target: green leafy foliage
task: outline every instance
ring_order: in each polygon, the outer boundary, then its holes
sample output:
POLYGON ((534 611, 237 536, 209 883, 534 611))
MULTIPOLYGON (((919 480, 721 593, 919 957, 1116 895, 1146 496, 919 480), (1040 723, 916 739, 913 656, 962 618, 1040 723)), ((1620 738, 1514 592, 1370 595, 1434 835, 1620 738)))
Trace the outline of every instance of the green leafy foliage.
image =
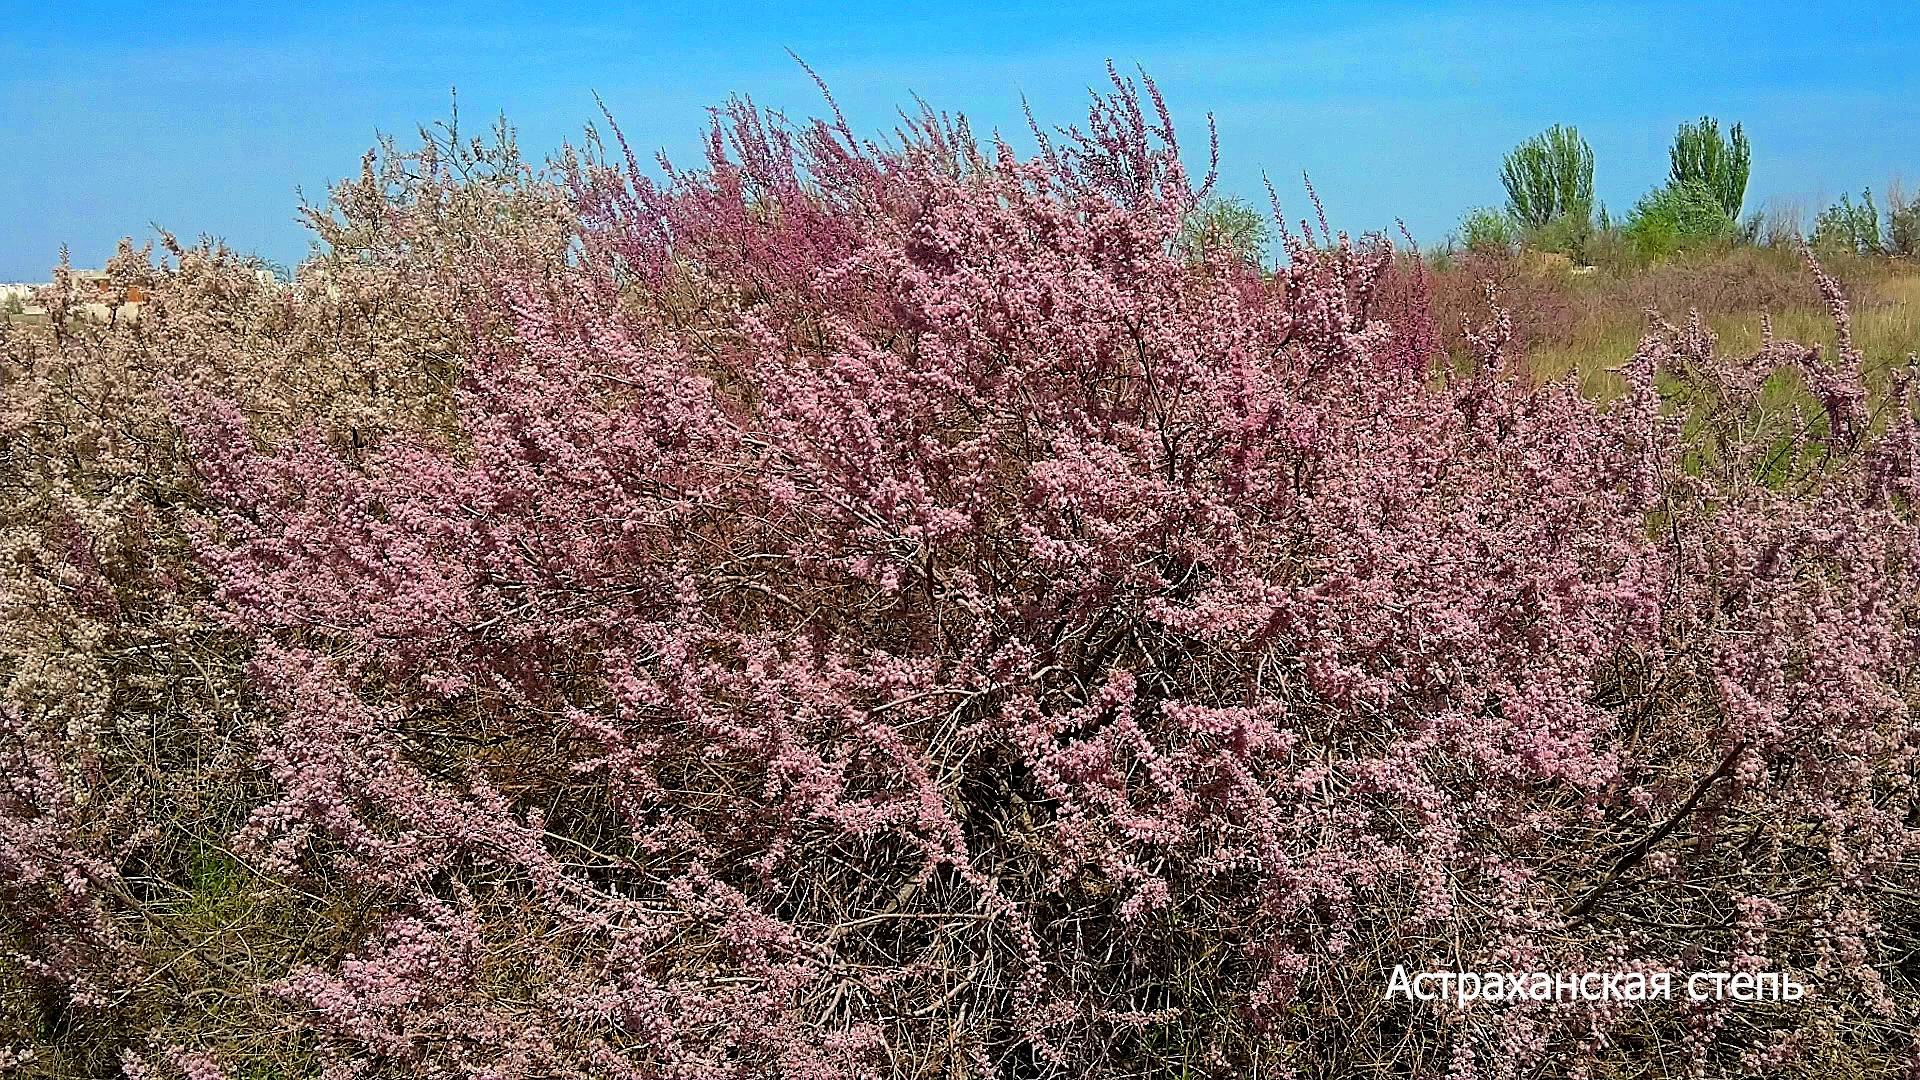
POLYGON ((1505 156, 1501 178, 1508 195, 1508 213, 1527 230, 1543 230, 1552 225, 1569 234, 1582 234, 1589 229, 1594 205, 1593 183, 1595 160, 1591 148, 1574 127, 1557 125, 1527 140, 1505 156))
POLYGON ((1863 190, 1861 203, 1856 204, 1844 193, 1838 202, 1820 213, 1816 219, 1812 240, 1815 249, 1822 252, 1861 255, 1879 254, 1882 250, 1879 212, 1873 201, 1870 190, 1863 190))
POLYGON ((1733 124, 1727 136, 1722 134, 1717 119, 1703 116, 1697 123, 1681 124, 1670 149, 1669 187, 1676 188, 1695 185, 1710 192, 1728 220, 1739 221, 1750 171, 1751 145, 1740 124, 1733 124))
POLYGON ((1642 197, 1634 208, 1623 231, 1633 246, 1644 254, 1657 257, 1706 246, 1729 243, 1739 234, 1739 224, 1726 211, 1718 192, 1705 185, 1693 182, 1670 183, 1642 197))
POLYGON ((1176 242, 1179 251, 1188 258, 1196 260, 1223 251, 1236 260, 1251 266, 1259 266, 1263 261, 1270 236, 1266 217, 1236 197, 1210 196, 1200 202, 1187 217, 1176 242))
POLYGON ((1591 218, 1568 214, 1554 218, 1542 226, 1528 230, 1524 238, 1526 246, 1538 251, 1567 255, 1581 262, 1586 262, 1596 234, 1591 218))
POLYGON ((1458 230, 1458 239, 1461 246, 1471 251, 1488 252, 1509 252, 1516 247, 1520 239, 1520 232, 1511 216, 1491 208, 1475 208, 1463 217, 1458 230))

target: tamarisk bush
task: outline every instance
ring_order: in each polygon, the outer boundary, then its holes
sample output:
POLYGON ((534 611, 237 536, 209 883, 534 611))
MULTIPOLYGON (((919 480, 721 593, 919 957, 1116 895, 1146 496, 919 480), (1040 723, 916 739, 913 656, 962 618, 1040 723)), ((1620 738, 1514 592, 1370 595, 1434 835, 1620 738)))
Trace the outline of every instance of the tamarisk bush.
MULTIPOLYGON (((301 373, 369 359, 331 395, 262 398, 194 361, 284 348, 284 332, 221 343, 143 320, 137 341, 175 358, 155 373, 114 370, 175 460, 123 468, 79 429, 35 427, 10 380, 11 442, 120 480, 120 501, 82 497, 91 536, 150 526, 165 548, 107 565, 65 539, 46 478, 9 460, 8 480, 40 494, 10 519, 44 594, 181 662, 149 679, 170 706, 126 715, 112 695, 82 718, 23 691, 31 642, 9 640, 0 854, 14 984, 46 1000, 16 1056, 115 1062, 128 1075, 797 1077, 1583 1075, 1889 1067, 1911 1052, 1920 735, 1910 714, 1920 449, 1905 370, 1872 381, 1837 284, 1813 268, 1841 335, 1833 355, 1772 339, 1754 357, 1722 358, 1700 322, 1654 324, 1607 403, 1532 378, 1505 353, 1512 317, 1492 305, 1464 364, 1438 354, 1422 288, 1386 240, 1283 229, 1279 272, 1181 236, 1212 185, 1190 176, 1157 90, 1116 76, 1081 128, 1034 129, 1035 156, 926 109, 882 145, 859 140, 839 114, 793 128, 740 99, 716 113, 704 166, 643 171, 615 129, 562 158, 554 177, 433 169, 383 190, 374 160, 329 227, 388 253, 330 264, 397 293, 409 328, 301 350, 301 373), (1397 965, 1467 971, 1791 970, 1815 989, 1800 1002, 1535 1002, 1463 1009, 1384 996, 1397 965), (133 727, 141 747, 192 747, 201 693, 224 781, 218 827, 144 788, 115 804, 86 748, 133 727), (207 938, 215 969, 167 944, 174 894, 209 891, 174 853, 185 836, 218 841, 235 935, 207 938), (183 1024, 166 1002, 183 964, 230 1005, 183 1024), (171 637, 93 595, 167 588, 171 637)), ((274 317, 317 328, 351 290, 338 285, 277 295, 274 317)), ((51 655, 109 673, 110 645, 70 636, 51 655)), ((191 277, 186 257, 154 283, 161 298, 191 277)))
POLYGON ((336 899, 250 871, 230 842, 268 782, 257 758, 257 699, 245 681, 246 648, 206 610, 208 578, 191 556, 187 526, 200 497, 167 397, 202 392, 241 407, 263 439, 305 430, 352 455, 392 428, 443 426, 455 358, 473 331, 458 252, 485 246, 531 275, 563 245, 564 203, 552 185, 536 186, 509 144, 466 144, 452 131, 409 154, 388 145, 307 217, 325 247, 289 287, 269 283, 251 262, 215 245, 184 246, 163 235, 163 263, 127 245, 107 267, 114 306, 136 287, 148 297, 137 322, 97 325, 64 317, 83 300, 64 266, 41 300, 55 316, 48 333, 0 325, 0 682, 0 1054, 32 1075, 105 1075, 122 1063, 200 1061, 178 1042, 206 1043, 226 1058, 290 1069, 285 1030, 263 995, 301 948, 331 948, 330 922, 348 917, 336 899))

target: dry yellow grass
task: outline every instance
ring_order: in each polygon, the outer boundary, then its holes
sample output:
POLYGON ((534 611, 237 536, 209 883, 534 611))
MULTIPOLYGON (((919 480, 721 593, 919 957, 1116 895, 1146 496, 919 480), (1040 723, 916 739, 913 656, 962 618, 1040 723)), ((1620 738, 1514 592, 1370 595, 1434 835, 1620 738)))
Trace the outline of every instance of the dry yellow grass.
MULTIPOLYGON (((1647 313, 1608 303, 1604 282, 1590 287, 1576 281, 1568 282, 1569 292, 1584 293, 1582 311, 1558 340, 1544 341, 1527 350, 1527 365, 1537 378, 1551 380, 1577 374, 1583 392, 1605 400, 1619 391, 1621 384, 1614 370, 1631 354, 1648 326, 1647 313)), ((1854 342, 1868 361, 1869 372, 1885 371, 1920 351, 1920 268, 1907 264, 1885 264, 1876 275, 1855 284, 1851 291, 1854 342)), ((1760 346, 1764 317, 1771 315, 1775 337, 1834 349, 1836 336, 1832 320, 1808 279, 1805 290, 1806 302, 1768 310, 1757 307, 1709 312, 1704 316, 1726 354, 1750 353, 1760 346)), ((1663 312, 1671 322, 1683 321, 1687 311, 1663 312)), ((1527 312, 1515 311, 1516 320, 1525 320, 1527 312)))

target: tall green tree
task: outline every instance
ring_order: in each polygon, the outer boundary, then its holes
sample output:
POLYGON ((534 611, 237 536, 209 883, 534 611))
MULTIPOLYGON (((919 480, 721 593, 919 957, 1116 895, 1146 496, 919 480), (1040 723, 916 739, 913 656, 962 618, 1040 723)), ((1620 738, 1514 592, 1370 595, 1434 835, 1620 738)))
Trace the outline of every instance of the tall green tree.
POLYGON ((1689 185, 1697 185, 1711 192, 1729 219, 1738 221, 1749 177, 1751 147, 1740 123, 1733 124, 1727 136, 1722 135, 1718 121, 1712 117, 1703 117, 1696 123, 1685 123, 1680 126, 1670 150, 1670 186, 1677 189, 1689 185))
POLYGON ((1176 242, 1179 251, 1187 258, 1198 259, 1213 251, 1224 250, 1242 262, 1257 267, 1264 258, 1269 239, 1269 231, 1265 217, 1241 200, 1233 197, 1209 196, 1188 214, 1176 242))
POLYGON ((1527 140, 1505 156, 1501 177, 1508 195, 1508 212, 1524 227, 1535 231, 1556 223, 1590 224, 1593 207, 1594 154, 1574 127, 1557 125, 1527 140))

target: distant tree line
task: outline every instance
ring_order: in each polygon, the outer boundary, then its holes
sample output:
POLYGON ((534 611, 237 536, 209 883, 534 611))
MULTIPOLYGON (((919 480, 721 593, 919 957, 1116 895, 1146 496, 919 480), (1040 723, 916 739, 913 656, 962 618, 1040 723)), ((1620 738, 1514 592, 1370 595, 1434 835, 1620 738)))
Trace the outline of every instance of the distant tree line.
POLYGON ((1817 215, 1810 233, 1803 234, 1798 221, 1757 211, 1742 216, 1751 168, 1752 144, 1739 122, 1724 130, 1716 117, 1705 117, 1679 126, 1669 149, 1670 168, 1665 183, 1642 196, 1623 220, 1615 221, 1594 196, 1595 154, 1575 127, 1556 125, 1522 142, 1504 157, 1500 175, 1507 199, 1503 208, 1478 208, 1465 215, 1454 238, 1459 246, 1473 250, 1531 250, 1561 254, 1583 264, 1610 258, 1659 259, 1687 250, 1747 244, 1792 243, 1803 237, 1822 253, 1913 257, 1920 254, 1920 199, 1890 190, 1883 210, 1866 190, 1858 203, 1846 196, 1817 215))

